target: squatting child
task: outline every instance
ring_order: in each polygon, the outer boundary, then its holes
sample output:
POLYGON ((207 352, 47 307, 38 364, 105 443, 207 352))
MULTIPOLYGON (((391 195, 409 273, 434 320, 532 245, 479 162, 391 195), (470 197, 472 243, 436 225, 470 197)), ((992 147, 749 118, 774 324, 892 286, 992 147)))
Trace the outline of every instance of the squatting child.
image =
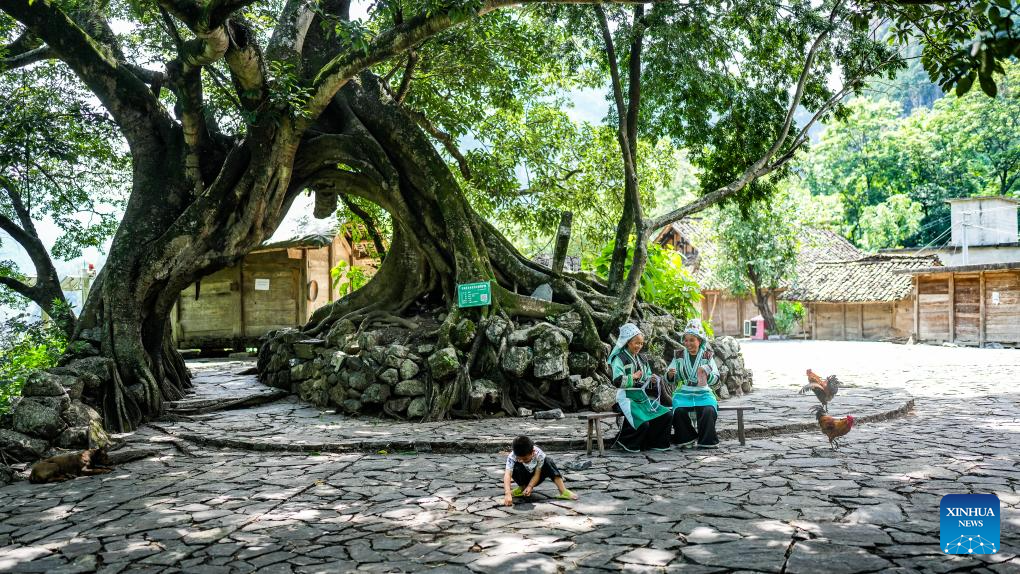
POLYGON ((535 486, 551 477, 559 492, 557 499, 570 500, 577 500, 578 496, 574 494, 566 488, 562 475, 555 465, 533 441, 528 436, 519 436, 512 442, 512 450, 507 458, 503 480, 505 493, 504 504, 509 507, 513 505, 513 497, 530 497, 535 486), (511 490, 511 480, 519 485, 511 490))

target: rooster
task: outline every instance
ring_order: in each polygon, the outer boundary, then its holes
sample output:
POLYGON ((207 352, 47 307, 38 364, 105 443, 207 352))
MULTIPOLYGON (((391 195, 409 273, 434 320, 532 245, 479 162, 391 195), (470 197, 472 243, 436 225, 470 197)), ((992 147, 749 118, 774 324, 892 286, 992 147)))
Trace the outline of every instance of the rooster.
POLYGON ((827 436, 833 449, 839 446, 838 439, 848 434, 853 427, 855 419, 852 415, 848 415, 844 418, 840 419, 835 418, 826 414, 822 407, 818 406, 813 408, 818 424, 823 433, 827 436))
POLYGON ((809 390, 813 391, 821 404, 825 412, 827 412, 827 405, 834 397, 837 393, 841 383, 834 374, 824 379, 808 368, 807 373, 809 383, 800 389, 799 394, 803 394, 809 390))

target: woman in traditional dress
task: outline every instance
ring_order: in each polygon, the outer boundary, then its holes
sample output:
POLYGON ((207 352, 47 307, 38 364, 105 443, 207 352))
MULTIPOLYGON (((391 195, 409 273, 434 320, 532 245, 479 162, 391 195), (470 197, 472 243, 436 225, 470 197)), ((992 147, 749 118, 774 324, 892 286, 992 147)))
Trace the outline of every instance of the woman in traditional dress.
POLYGON ((719 441, 716 432, 718 401, 711 387, 718 379, 719 374, 707 345, 707 339, 698 320, 691 320, 685 329, 682 339, 684 349, 677 352, 675 357, 667 368, 666 379, 670 382, 675 382, 677 386, 673 396, 673 416, 672 420, 674 432, 673 443, 683 447, 695 445, 699 448, 717 448, 719 441))
POLYGON ((625 421, 616 441, 627 451, 634 452, 645 450, 669 450, 670 446, 669 440, 671 419, 669 407, 649 398, 646 392, 652 377, 650 365, 639 353, 644 343, 644 336, 636 326, 628 323, 622 326, 615 346, 609 357, 608 362, 612 369, 612 378, 614 385, 618 388, 616 409, 624 415, 625 421))

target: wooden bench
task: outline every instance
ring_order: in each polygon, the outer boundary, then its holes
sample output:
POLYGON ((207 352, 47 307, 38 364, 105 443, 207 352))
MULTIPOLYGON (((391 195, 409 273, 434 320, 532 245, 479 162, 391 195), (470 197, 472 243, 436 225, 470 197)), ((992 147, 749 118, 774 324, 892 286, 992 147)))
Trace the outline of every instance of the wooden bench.
MULTIPOLYGON (((601 429, 600 420, 614 417, 618 429, 622 427, 620 420, 624 415, 614 412, 603 412, 601 413, 579 414, 577 418, 587 420, 586 454, 590 456, 593 449, 593 435, 596 438, 600 456, 604 456, 604 442, 601 429)), ((739 442, 742 446, 746 444, 746 438, 744 426, 744 411, 753 411, 756 407, 740 406, 719 406, 718 411, 733 411, 737 413, 737 433, 739 442)))
POLYGON ((751 411, 755 410, 755 407, 741 406, 719 406, 718 411, 735 411, 737 414, 737 433, 739 442, 742 446, 746 444, 746 439, 744 427, 744 416, 743 418, 744 411, 751 411))

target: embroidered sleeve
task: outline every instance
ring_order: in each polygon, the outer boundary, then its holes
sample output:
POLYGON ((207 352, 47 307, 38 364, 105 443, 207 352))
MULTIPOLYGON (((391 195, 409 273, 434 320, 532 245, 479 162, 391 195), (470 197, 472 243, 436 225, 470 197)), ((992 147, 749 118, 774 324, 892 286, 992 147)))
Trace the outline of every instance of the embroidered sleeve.
POLYGON ((612 367, 612 383, 618 388, 628 388, 628 383, 623 361, 618 354, 617 356, 613 358, 611 365, 612 367))
POLYGON ((677 380, 680 374, 681 369, 679 364, 678 359, 674 358, 667 367, 666 372, 665 378, 668 382, 673 383, 677 380), (668 373, 670 369, 675 369, 674 377, 670 377, 668 373))

